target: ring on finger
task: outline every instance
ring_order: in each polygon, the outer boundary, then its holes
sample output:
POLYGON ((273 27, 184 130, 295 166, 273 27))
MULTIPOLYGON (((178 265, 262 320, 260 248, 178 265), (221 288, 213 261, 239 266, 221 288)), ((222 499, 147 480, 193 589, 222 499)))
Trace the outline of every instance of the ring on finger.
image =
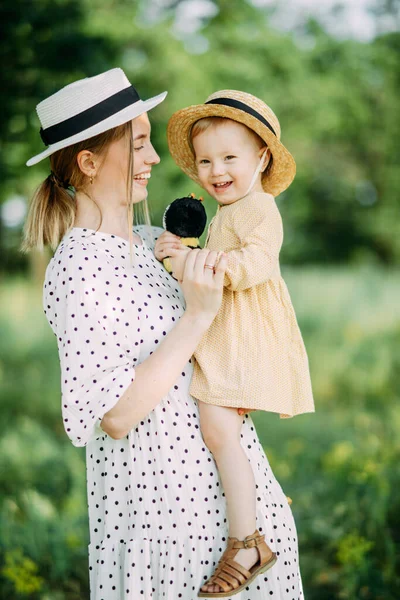
POLYGON ((215 269, 215 265, 212 265, 206 264, 205 263, 204 268, 208 268, 213 270, 215 269))

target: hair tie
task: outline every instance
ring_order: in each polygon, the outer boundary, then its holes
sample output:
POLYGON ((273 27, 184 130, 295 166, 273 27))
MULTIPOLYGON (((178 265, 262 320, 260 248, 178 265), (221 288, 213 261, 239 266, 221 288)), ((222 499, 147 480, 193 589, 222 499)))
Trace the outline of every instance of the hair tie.
POLYGON ((70 183, 68 179, 64 181, 60 178, 51 169, 51 173, 48 177, 49 181, 58 186, 59 187, 66 189, 70 186, 70 183))

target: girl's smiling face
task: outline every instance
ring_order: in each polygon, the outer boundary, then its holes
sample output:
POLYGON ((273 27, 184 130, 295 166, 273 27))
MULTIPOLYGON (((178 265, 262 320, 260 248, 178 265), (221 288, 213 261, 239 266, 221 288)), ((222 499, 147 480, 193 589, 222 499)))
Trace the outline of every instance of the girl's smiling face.
MULTIPOLYGON (((243 124, 225 118, 224 121, 213 124, 193 137, 192 142, 195 153, 198 175, 202 187, 221 205, 232 204, 244 196, 247 191, 265 148, 258 143, 257 136, 243 124)), ((263 192, 261 182, 261 172, 252 190, 263 192)))

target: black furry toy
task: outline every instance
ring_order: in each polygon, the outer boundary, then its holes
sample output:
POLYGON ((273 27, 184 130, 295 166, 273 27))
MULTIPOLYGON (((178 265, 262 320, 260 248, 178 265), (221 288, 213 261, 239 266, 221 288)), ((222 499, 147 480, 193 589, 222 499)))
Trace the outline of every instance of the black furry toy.
MULTIPOLYGON (((190 196, 176 199, 166 208, 163 218, 163 225, 166 230, 180 237, 183 244, 190 248, 195 248, 199 247, 199 238, 204 231, 207 220, 206 212, 201 197, 198 200, 192 193, 190 196)), ((170 274, 172 271, 170 259, 168 257, 163 260, 164 266, 170 274)))

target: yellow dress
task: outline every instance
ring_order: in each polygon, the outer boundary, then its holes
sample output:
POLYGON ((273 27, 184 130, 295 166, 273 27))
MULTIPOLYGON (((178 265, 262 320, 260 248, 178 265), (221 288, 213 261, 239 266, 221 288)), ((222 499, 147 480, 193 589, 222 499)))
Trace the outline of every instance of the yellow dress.
POLYGON ((206 403, 222 406, 249 408, 279 413, 283 418, 314 411, 314 405, 307 354, 288 291, 280 272, 279 255, 283 240, 283 230, 281 216, 273 196, 262 192, 253 192, 233 204, 219 207, 216 215, 210 224, 206 245, 209 250, 223 250, 228 255, 228 265, 225 277, 222 305, 212 324, 202 339, 194 355, 194 371, 190 391, 193 397, 206 403))

